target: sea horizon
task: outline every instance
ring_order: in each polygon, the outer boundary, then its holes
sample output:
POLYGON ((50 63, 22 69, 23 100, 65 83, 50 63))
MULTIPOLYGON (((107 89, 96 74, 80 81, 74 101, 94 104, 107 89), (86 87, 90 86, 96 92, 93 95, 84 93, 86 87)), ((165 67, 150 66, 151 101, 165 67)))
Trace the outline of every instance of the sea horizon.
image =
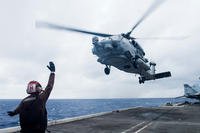
MULTIPOLYGON (((169 102, 185 101, 184 100, 186 99, 182 98, 181 99, 167 98, 114 98, 112 99, 49 99, 46 106, 48 114, 48 121, 56 120, 60 119, 76 117, 80 116, 87 115, 104 112, 107 112, 120 109, 134 107, 140 106, 143 107, 157 107, 165 104, 169 102)), ((21 99, 0 99, 0 128, 6 128, 8 127, 19 126, 19 118, 17 115, 13 117, 11 117, 7 115, 7 111, 11 111, 15 109, 18 105, 20 103, 21 99)))

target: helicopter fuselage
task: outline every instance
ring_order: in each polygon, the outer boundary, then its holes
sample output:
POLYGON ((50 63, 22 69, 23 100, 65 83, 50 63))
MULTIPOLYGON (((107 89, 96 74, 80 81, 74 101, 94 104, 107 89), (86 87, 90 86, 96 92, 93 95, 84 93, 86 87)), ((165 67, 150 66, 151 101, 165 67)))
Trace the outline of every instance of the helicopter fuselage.
POLYGON ((151 70, 151 66, 153 66, 155 67, 154 63, 149 63, 147 59, 143 57, 145 56, 145 54, 144 50, 141 47, 136 41, 127 39, 121 35, 116 35, 106 38, 102 39, 104 40, 99 41, 97 37, 94 37, 93 39, 93 43, 94 47, 93 47, 92 51, 94 55, 98 56, 98 60, 97 61, 108 66, 113 66, 119 69, 120 70, 130 73, 140 74, 142 76, 147 78, 151 78, 155 73, 155 68, 151 70))

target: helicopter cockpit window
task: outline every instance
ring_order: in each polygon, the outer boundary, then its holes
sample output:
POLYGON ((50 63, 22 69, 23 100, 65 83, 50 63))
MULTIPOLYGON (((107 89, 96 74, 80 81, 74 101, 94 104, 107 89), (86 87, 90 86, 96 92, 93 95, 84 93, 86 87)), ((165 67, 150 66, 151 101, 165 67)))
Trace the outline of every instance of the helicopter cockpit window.
POLYGON ((133 40, 131 40, 131 44, 135 47, 138 48, 137 43, 133 40))
POLYGON ((115 42, 119 42, 122 38, 120 35, 116 35, 109 38, 111 39, 111 40, 115 42))
POLYGON ((141 48, 141 47, 136 41, 132 40, 132 45, 136 48, 138 53, 144 56, 145 54, 144 50, 141 48))

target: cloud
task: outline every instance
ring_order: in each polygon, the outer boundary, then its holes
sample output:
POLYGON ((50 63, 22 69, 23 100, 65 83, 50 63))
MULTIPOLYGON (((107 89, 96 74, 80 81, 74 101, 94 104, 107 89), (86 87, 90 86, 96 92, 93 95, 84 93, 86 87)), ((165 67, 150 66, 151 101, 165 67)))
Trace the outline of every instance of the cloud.
POLYGON ((24 0, 16 2, 8 1, 1 2, 0 9, 1 22, 0 29, 0 47, 0 60, 1 64, 0 71, 0 88, 1 98, 22 98, 26 95, 25 91, 27 83, 31 80, 38 80, 44 88, 48 79, 49 70, 45 67, 50 60, 54 61, 56 65, 56 80, 54 89, 50 98, 127 98, 150 97, 172 97, 182 95, 183 91, 183 83, 187 82, 191 84, 200 76, 199 72, 200 64, 198 61, 198 55, 200 51, 199 39, 200 31, 199 25, 200 21, 199 10, 200 2, 196 1, 178 0, 169 0, 164 3, 143 22, 137 27, 131 36, 140 37, 156 37, 179 36, 189 36, 189 38, 182 40, 137 40, 144 49, 146 53, 146 58, 155 61, 157 64, 156 68, 158 72, 171 70, 172 74, 171 78, 152 81, 149 81, 142 85, 138 85, 138 77, 133 74, 123 72, 113 67, 111 69, 111 74, 108 76, 104 74, 103 70, 105 66, 96 62, 97 58, 91 51, 92 45, 91 40, 92 36, 83 35, 69 32, 59 31, 44 29, 35 29, 35 20, 43 20, 63 25, 75 27, 104 33, 119 34, 123 32, 128 32, 150 5, 153 1, 139 0, 127 0, 126 2, 122 0, 105 0, 101 1, 95 0, 76 1, 72 0, 42 1, 28 1, 24 0))

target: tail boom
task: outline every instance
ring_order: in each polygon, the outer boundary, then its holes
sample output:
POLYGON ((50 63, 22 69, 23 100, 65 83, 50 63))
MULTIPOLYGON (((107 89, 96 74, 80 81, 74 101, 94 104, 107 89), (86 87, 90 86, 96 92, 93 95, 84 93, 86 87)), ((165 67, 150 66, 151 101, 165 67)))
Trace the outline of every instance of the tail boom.
POLYGON ((143 76, 139 77, 139 81, 140 85, 142 83, 144 83, 144 81, 154 80, 164 78, 171 77, 171 73, 169 70, 168 72, 164 72, 155 74, 152 75, 147 77, 143 76))

